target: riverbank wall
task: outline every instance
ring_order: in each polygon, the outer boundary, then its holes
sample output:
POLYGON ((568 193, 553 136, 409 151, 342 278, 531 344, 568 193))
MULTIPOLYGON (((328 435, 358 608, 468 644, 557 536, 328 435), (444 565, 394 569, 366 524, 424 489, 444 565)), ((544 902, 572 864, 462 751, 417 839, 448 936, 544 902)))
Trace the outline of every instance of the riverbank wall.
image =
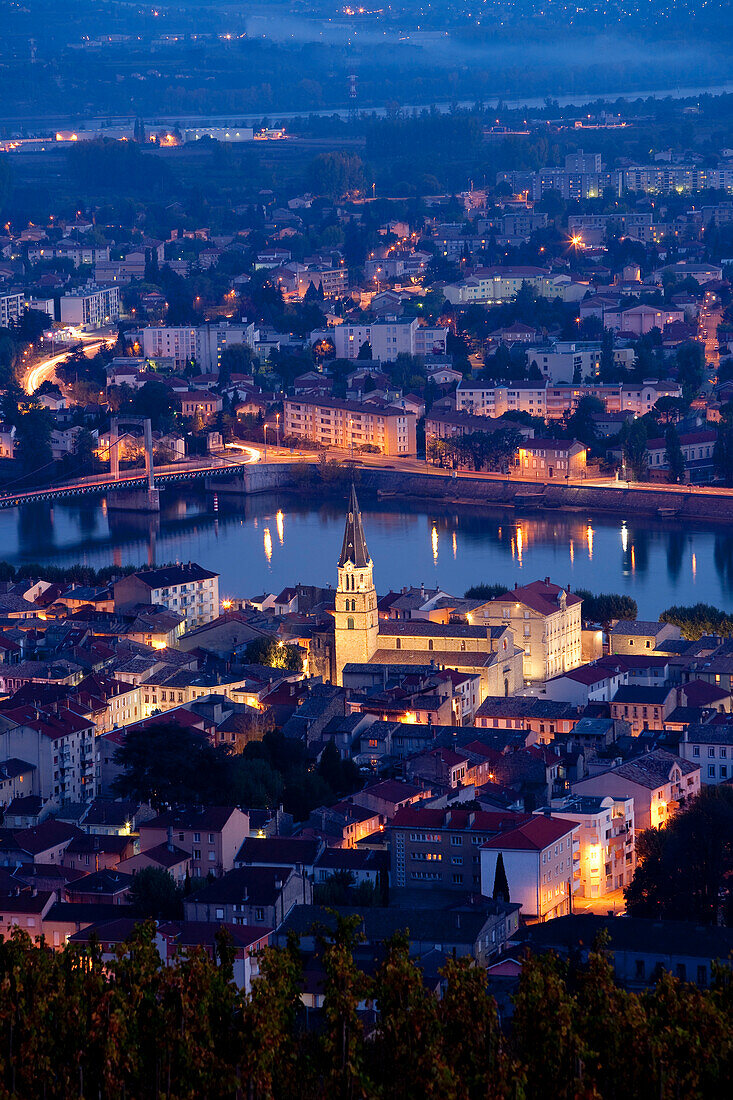
POLYGON ((500 507, 563 512, 607 513, 625 517, 636 516, 659 517, 678 522, 700 522, 733 523, 733 494, 699 491, 684 485, 677 490, 646 488, 629 488, 615 484, 608 487, 523 482, 438 473, 424 473, 369 466, 332 468, 326 478, 314 463, 270 463, 249 467, 242 478, 209 486, 219 491, 249 494, 279 490, 292 490, 314 498, 345 491, 344 486, 353 478, 358 486, 385 499, 400 499, 445 505, 500 507))

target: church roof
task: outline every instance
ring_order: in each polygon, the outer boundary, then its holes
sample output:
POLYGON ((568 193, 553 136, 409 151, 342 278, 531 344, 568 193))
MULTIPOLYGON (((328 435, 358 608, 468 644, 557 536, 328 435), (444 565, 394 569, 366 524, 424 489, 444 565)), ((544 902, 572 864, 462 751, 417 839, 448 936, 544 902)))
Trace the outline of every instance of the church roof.
POLYGON ((356 495, 355 488, 352 484, 349 506, 349 510, 346 523, 342 548, 338 564, 340 568, 350 561, 357 568, 365 568, 371 563, 364 534, 360 512, 356 495))

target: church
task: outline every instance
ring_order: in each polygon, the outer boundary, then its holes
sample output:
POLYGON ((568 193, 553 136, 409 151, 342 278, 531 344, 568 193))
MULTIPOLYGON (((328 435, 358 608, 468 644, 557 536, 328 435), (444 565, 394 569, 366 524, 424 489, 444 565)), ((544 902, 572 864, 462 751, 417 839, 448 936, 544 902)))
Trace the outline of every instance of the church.
POLYGON ((434 666, 480 675, 482 700, 487 696, 510 695, 521 689, 523 682, 523 651, 516 647, 512 630, 504 625, 473 625, 464 619, 453 622, 434 622, 428 619, 388 620, 379 618, 378 599, 373 576, 374 564, 369 554, 356 492, 352 485, 342 545, 337 567, 338 580, 333 617, 333 631, 325 631, 314 637, 311 649, 311 671, 341 686, 346 665, 376 664, 398 666, 434 666))

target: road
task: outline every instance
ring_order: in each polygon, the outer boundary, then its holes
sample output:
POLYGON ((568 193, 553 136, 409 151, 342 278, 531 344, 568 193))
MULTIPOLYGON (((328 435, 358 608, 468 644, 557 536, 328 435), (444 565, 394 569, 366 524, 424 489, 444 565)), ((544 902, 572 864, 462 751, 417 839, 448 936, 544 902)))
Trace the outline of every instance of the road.
POLYGON ((718 381, 720 358, 717 331, 718 327, 722 322, 722 311, 719 301, 715 296, 708 293, 704 299, 699 318, 698 326, 699 339, 704 342, 705 348, 706 378, 703 386, 709 393, 718 381))
MULTIPOLYGON (((45 381, 53 378, 55 368, 71 354, 73 348, 69 347, 62 352, 51 356, 31 366, 28 371, 24 380, 24 388, 26 393, 32 395, 45 381)), ((106 336, 101 337, 97 334, 80 334, 79 342, 84 344, 84 354, 90 356, 96 353, 100 347, 111 342, 113 338, 106 336)))

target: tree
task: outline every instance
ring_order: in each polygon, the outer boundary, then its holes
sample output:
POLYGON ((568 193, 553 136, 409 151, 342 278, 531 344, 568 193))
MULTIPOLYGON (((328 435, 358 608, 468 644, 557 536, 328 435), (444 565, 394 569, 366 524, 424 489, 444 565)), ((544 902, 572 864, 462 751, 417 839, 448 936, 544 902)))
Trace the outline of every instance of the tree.
POLYGON ((123 770, 114 782, 115 791, 119 795, 149 802, 157 811, 168 805, 189 802, 199 802, 205 804, 220 804, 230 796, 229 755, 224 748, 212 746, 205 734, 181 727, 172 720, 129 729, 122 744, 115 750, 115 764, 123 770))
POLYGON ((363 163, 358 155, 336 152, 320 153, 311 163, 308 170, 311 190, 334 201, 344 197, 347 193, 362 190, 365 182, 363 163))
POLYGON ((53 423, 50 410, 33 402, 25 406, 25 410, 19 416, 16 426, 17 457, 25 474, 42 474, 45 468, 50 466, 52 461, 51 438, 53 423))
POLYGON ((587 590, 578 588, 574 593, 582 599, 582 616, 585 621, 600 623, 607 627, 612 620, 636 620, 638 613, 638 607, 636 601, 629 596, 615 593, 606 593, 594 594, 587 590))
POLYGON ((689 640, 697 640, 706 634, 717 635, 727 637, 733 634, 733 616, 711 605, 699 603, 691 606, 672 606, 661 613, 660 621, 670 623, 679 627, 684 637, 689 640))
POLYGON ((625 461, 635 480, 643 480, 646 474, 647 466, 647 429, 642 419, 634 418, 624 423, 620 436, 622 444, 625 461))
POLYGON ((182 892, 169 872, 162 868, 152 867, 141 868, 134 874, 129 894, 129 901, 139 915, 148 918, 159 920, 177 920, 183 918, 182 892))
POLYGON ((665 433, 665 456, 668 467, 667 478, 670 483, 678 483, 684 480, 686 465, 685 458, 681 447, 679 434, 674 424, 669 424, 665 433))
POLYGON ((632 881, 624 892, 629 915, 663 917, 717 924, 723 915, 728 923, 733 916, 731 877, 733 873, 733 789, 722 784, 718 786, 705 786, 695 798, 661 828, 646 830, 637 839, 638 866, 632 881))
POLYGON ((464 598, 469 599, 491 600, 501 595, 507 591, 507 586, 500 584, 479 583, 468 588, 464 594, 464 598))
POLYGON ((297 671, 301 671, 303 666, 303 659, 298 646, 284 643, 268 636, 267 638, 255 639, 248 644, 245 651, 246 662, 253 664, 264 665, 268 667, 297 671))
POLYGON ((733 408, 730 402, 721 408, 721 418, 718 428, 716 441, 713 454, 713 461, 716 472, 722 479, 727 486, 733 485, 733 408))
POLYGON ((356 358, 361 361, 371 361, 373 357, 371 345, 369 341, 365 341, 360 347, 356 358))
POLYGON ((501 900, 508 904, 510 901, 509 888, 503 858, 503 854, 499 851, 496 864, 492 896, 493 900, 501 900))
POLYGON ((77 434, 74 443, 74 449, 75 463, 79 472, 86 474, 93 473, 96 467, 96 441, 91 432, 87 429, 81 429, 77 434))
POLYGON ((9 159, 6 155, 0 156, 0 211, 4 210, 10 197, 12 189, 12 176, 9 159))

